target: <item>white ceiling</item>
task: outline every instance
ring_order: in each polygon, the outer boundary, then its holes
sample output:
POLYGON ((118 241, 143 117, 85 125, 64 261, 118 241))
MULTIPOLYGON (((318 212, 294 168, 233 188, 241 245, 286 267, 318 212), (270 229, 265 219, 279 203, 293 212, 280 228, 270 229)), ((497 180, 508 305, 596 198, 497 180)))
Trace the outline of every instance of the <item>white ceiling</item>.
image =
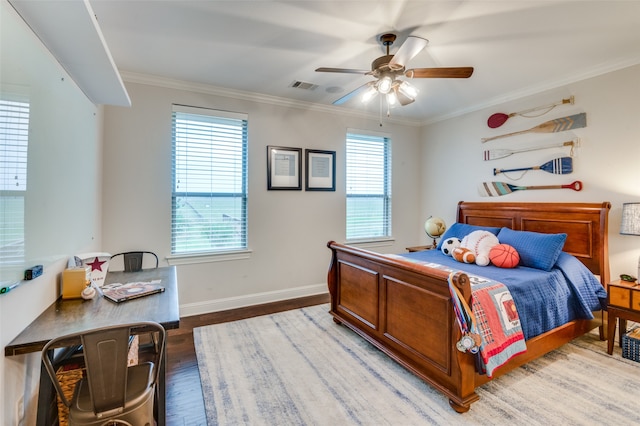
MULTIPOLYGON (((429 39, 428 47, 409 62, 408 67, 473 66, 476 70, 470 79, 414 79, 410 81, 421 90, 416 103, 391 110, 394 117, 427 122, 495 104, 635 64, 640 63, 640 1, 518 1, 379 1, 301 0, 293 1, 249 0, 170 1, 166 0, 89 0, 117 68, 123 73, 145 74, 239 91, 326 105, 370 80, 370 76, 314 72, 319 67, 368 69, 372 60, 385 53, 377 38, 383 33, 392 32, 398 35, 392 55, 409 34, 429 39), (290 87, 296 80, 318 85, 314 91, 290 87)), ((378 101, 366 106, 356 98, 336 108, 379 113, 378 101)))

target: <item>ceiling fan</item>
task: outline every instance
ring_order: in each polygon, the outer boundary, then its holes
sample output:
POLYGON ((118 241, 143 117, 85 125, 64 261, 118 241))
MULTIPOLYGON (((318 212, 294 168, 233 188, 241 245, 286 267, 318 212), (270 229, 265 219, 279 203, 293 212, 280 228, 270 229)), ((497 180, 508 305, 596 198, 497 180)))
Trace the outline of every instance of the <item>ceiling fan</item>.
POLYGON ((315 70, 319 72, 348 73, 374 76, 376 80, 368 82, 333 102, 334 105, 342 104, 363 91, 362 101, 366 102, 378 94, 386 95, 387 106, 392 107, 398 104, 405 106, 415 101, 418 90, 408 82, 397 77, 403 76, 410 78, 469 78, 474 71, 473 67, 423 68, 406 69, 406 64, 427 46, 429 40, 415 36, 409 36, 394 55, 390 55, 390 47, 396 39, 396 34, 387 33, 380 36, 380 41, 386 48, 386 54, 374 60, 371 64, 371 70, 320 67, 315 70))

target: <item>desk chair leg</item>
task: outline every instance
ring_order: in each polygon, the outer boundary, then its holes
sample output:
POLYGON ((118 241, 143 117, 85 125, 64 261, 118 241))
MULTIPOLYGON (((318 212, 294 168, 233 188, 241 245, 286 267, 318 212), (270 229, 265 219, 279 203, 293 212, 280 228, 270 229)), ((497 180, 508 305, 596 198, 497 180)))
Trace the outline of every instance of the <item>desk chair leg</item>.
POLYGON ((54 386, 43 363, 41 362, 38 399, 36 425, 41 426, 39 425, 45 426, 55 424, 58 422, 58 411, 56 393, 54 386))
POLYGON ((157 409, 157 426, 166 426, 166 358, 167 354, 166 347, 166 339, 165 339, 159 368, 159 372, 158 381, 156 385, 156 403, 155 405, 157 409))

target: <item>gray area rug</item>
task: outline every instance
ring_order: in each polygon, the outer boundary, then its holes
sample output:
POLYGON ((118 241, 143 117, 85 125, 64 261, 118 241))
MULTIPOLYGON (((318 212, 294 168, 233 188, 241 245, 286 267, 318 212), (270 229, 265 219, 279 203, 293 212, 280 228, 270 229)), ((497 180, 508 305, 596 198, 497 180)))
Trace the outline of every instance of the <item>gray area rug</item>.
POLYGON ((209 425, 423 425, 427 424, 512 425, 623 425, 640 424, 640 364, 623 358, 617 344, 613 357, 606 354, 606 342, 599 341, 595 333, 581 337, 553 352, 479 388, 480 398, 466 414, 458 414, 451 409, 446 398, 345 327, 334 324, 326 304, 234 322, 196 328, 193 333, 209 425))

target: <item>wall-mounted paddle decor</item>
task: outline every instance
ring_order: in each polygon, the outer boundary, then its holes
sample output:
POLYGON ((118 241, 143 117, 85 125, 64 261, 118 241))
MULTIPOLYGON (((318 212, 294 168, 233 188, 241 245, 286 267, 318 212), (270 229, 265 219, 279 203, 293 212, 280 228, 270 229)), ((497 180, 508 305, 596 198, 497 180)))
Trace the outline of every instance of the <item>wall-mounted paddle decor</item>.
POLYGON ((566 131, 568 130, 586 127, 586 113, 580 113, 574 115, 550 120, 529 129, 480 139, 483 143, 501 138, 523 134, 532 132, 533 133, 553 133, 566 131))
POLYGON ((514 185, 503 182, 483 182, 478 187, 478 192, 480 196, 487 197, 493 197, 506 195, 512 192, 522 190, 554 189, 571 189, 575 191, 581 191, 583 187, 582 181, 575 181, 570 184, 564 185, 552 185, 530 186, 524 186, 514 185))
POLYGON ((571 146, 570 155, 573 156, 574 152, 574 148, 580 146, 580 139, 576 137, 576 139, 558 144, 549 145, 536 147, 525 148, 513 150, 505 149, 499 149, 485 150, 483 153, 483 157, 484 161, 494 160, 507 157, 514 154, 519 153, 534 151, 560 147, 571 146))
POLYGON ((502 169, 494 168, 493 171, 494 176, 501 173, 521 171, 536 170, 541 170, 549 173, 558 174, 568 174, 572 173, 573 169, 573 161, 572 157, 560 157, 549 161, 541 165, 529 167, 508 169, 502 169))
POLYGON ((504 113, 496 113, 490 116, 487 121, 488 127, 492 128, 496 128, 502 125, 510 118, 517 115, 525 117, 537 117, 545 114, 549 112, 557 106, 565 104, 574 104, 574 98, 572 95, 571 97, 549 105, 540 106, 521 111, 508 114, 504 113), (536 111, 540 111, 544 110, 543 112, 534 116, 529 116, 525 115, 536 111))

